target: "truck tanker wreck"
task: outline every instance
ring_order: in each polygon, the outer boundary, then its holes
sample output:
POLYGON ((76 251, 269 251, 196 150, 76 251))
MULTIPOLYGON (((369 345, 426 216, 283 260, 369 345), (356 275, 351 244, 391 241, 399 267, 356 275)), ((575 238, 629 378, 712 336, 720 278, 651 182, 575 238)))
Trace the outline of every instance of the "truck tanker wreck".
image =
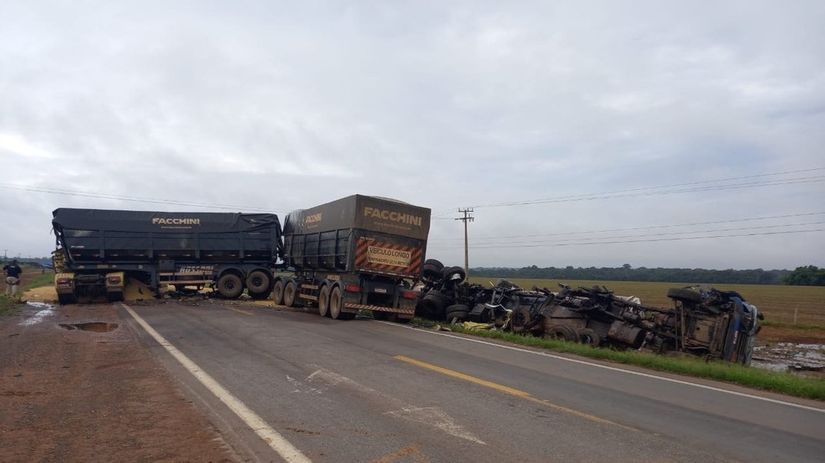
POLYGON ((646 306, 637 298, 614 295, 607 287, 573 288, 562 285, 558 291, 541 288, 524 289, 506 280, 501 280, 490 288, 465 282, 463 270, 454 266, 438 271, 440 262, 428 259, 424 269, 424 294, 417 306, 417 314, 427 318, 457 322, 466 320, 491 324, 498 329, 598 346, 644 350, 658 353, 679 352, 746 365, 750 363, 756 336, 760 329, 761 314, 738 293, 710 288, 672 288, 667 295, 675 304, 669 308, 646 306))

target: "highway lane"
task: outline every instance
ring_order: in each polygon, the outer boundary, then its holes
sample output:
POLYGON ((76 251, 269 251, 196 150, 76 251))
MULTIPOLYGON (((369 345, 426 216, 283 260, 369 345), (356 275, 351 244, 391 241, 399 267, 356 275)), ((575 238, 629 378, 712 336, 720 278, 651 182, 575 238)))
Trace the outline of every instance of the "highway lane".
MULTIPOLYGON (((566 360, 560 356, 548 356, 369 320, 335 321, 309 314, 211 301, 196 306, 171 303, 132 307, 148 324, 313 461, 548 461, 605 459, 611 461, 821 461, 825 453, 825 412, 692 386, 566 360)), ((277 457, 238 424, 218 401, 203 399, 210 395, 191 383, 190 374, 174 365, 159 345, 142 334, 143 340, 184 384, 210 408, 212 416, 236 431, 239 448, 265 461, 277 457)), ((723 384, 714 387, 743 391, 723 384)), ((806 403, 816 410, 822 405, 806 403)))

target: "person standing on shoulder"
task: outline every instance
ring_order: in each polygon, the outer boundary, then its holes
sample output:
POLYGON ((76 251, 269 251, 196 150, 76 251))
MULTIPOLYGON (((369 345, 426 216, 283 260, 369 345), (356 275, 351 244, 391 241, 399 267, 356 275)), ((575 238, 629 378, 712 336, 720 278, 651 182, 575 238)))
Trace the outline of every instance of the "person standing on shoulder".
POLYGON ((4 265, 3 270, 6 276, 5 280, 6 284, 6 290, 5 294, 13 298, 17 295, 18 286, 20 282, 20 277, 22 270, 18 264, 17 259, 11 261, 11 264, 4 265))

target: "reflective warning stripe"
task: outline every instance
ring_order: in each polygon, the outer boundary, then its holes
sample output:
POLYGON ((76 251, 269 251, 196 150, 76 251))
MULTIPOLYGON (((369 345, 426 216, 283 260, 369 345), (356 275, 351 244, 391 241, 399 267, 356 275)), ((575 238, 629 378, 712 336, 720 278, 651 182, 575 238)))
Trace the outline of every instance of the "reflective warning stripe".
POLYGON ((345 308, 350 309, 367 310, 381 312, 397 313, 399 314, 414 315, 415 311, 414 309, 407 309, 387 307, 372 305, 349 303, 345 303, 345 308))

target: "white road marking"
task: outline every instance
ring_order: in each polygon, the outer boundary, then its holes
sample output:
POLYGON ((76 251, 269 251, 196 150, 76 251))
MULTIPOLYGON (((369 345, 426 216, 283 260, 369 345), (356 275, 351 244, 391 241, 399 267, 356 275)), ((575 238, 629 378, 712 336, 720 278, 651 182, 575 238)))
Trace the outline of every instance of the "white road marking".
POLYGON ((757 400, 798 408, 821 413, 825 413, 825 409, 813 407, 766 397, 724 389, 692 382, 665 377, 647 373, 639 372, 577 359, 536 351, 460 336, 434 331, 420 329, 385 321, 376 320, 376 322, 396 327, 434 335, 443 336, 464 341, 482 344, 494 347, 542 356, 560 360, 604 369, 668 382, 690 386, 757 400))
POLYGON ((470 432, 466 430, 441 408, 437 407, 419 407, 405 403, 398 399, 387 395, 359 383, 347 377, 325 369, 319 369, 307 377, 306 381, 311 383, 319 380, 333 387, 342 385, 362 394, 379 398, 381 402, 386 404, 393 409, 382 414, 416 422, 434 427, 456 437, 482 445, 486 445, 486 443, 470 432))
POLYGON ((175 359, 242 420, 277 453, 286 461, 290 463, 311 463, 310 459, 303 454, 280 434, 268 425, 263 419, 227 390, 185 355, 164 338, 126 304, 121 304, 146 332, 171 354, 175 359))

